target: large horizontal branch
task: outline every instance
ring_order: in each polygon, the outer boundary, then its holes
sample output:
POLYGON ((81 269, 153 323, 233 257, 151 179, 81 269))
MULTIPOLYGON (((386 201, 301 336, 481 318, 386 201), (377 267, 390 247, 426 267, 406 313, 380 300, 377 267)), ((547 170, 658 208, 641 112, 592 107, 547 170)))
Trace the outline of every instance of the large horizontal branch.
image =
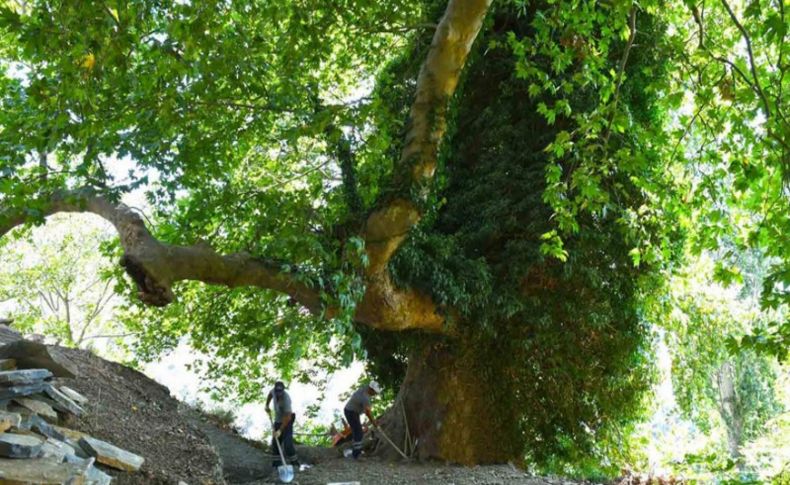
MULTIPOLYGON (((432 180, 437 164, 438 152, 446 130, 448 104, 455 91, 461 74, 472 46, 483 24, 491 0, 450 0, 443 16, 436 28, 427 56, 418 75, 415 98, 410 110, 409 128, 405 140, 405 144, 395 169, 398 182, 414 188, 419 192, 432 180)), ((420 219, 421 213, 414 201, 401 198, 389 201, 382 207, 371 213, 367 220, 366 239, 371 272, 376 273, 383 270, 388 260, 405 239, 409 231, 420 219)))
MULTIPOLYGON (((220 255, 206 243, 187 246, 173 245, 161 242, 150 233, 140 215, 124 204, 116 204, 90 190, 58 191, 42 204, 45 216, 63 212, 93 213, 110 222, 117 230, 124 253, 121 263, 137 285, 139 298, 146 304, 163 307, 174 299, 171 287, 176 281, 193 280, 232 287, 251 286, 269 289, 287 294, 314 313, 321 313, 322 307, 319 292, 300 279, 297 273, 283 271, 278 264, 257 258, 247 253, 220 255)), ((27 216, 21 211, 0 213, 0 237, 27 221, 27 216)))
MULTIPOLYGON (((36 203, 45 216, 61 213, 93 213, 108 221, 116 228, 124 253, 121 263, 136 284, 140 300, 148 305, 165 306, 174 300, 172 284, 179 281, 192 280, 231 287, 248 286, 274 290, 288 295, 315 314, 331 317, 337 309, 324 307, 318 290, 302 280, 296 272, 282 270, 280 264, 267 261, 242 252, 228 255, 221 255, 208 245, 201 243, 189 246, 167 244, 155 238, 146 227, 140 215, 124 204, 116 204, 90 190, 59 191, 36 203)), ((355 319, 361 323, 384 330, 399 330, 414 328, 437 332, 441 331, 444 319, 437 314, 430 299, 414 291, 395 289, 386 273, 368 277, 366 293, 355 314, 355 319)), ((0 211, 0 239, 16 227, 28 222, 29 218, 24 211, 0 211)))

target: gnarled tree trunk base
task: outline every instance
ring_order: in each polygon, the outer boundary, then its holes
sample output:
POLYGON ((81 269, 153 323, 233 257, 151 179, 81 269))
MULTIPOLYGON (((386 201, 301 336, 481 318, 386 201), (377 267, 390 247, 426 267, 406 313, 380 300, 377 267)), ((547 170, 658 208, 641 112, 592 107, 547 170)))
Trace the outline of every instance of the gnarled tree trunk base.
MULTIPOLYGON (((472 365, 466 365, 472 354, 461 350, 464 346, 433 344, 412 355, 405 378, 393 406, 382 419, 382 428, 389 438, 408 455, 420 459, 437 459, 467 465, 511 462, 515 457, 509 446, 503 446, 502 439, 510 434, 501 429, 503 425, 491 389, 496 383, 482 381, 472 365)), ((397 459, 402 457, 383 438, 377 445, 375 453, 386 458, 397 459)))

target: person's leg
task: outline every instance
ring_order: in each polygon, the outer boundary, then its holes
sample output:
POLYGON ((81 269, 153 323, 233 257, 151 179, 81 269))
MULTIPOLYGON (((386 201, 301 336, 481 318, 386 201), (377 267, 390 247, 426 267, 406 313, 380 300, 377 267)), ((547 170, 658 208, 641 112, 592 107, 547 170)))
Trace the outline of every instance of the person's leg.
POLYGON ((281 441, 283 445, 283 450, 287 463, 298 464, 293 438, 295 418, 295 414, 292 414, 292 418, 282 435, 281 441))
POLYGON ((348 410, 343 410, 348 423, 352 430, 352 444, 353 456, 356 460, 360 456, 362 449, 363 432, 359 414, 348 410))
POLYGON ((282 464, 281 461, 279 451, 273 433, 277 429, 281 426, 281 422, 275 422, 272 429, 271 450, 271 454, 276 458, 273 458, 272 467, 276 467, 282 464))

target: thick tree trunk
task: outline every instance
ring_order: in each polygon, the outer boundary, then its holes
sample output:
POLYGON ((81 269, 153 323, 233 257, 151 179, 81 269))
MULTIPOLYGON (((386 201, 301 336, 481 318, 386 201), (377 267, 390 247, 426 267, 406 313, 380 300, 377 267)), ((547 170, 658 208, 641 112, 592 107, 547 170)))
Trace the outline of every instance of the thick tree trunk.
MULTIPOLYGON (((461 345, 432 344, 413 354, 410 359, 406 376, 393 406, 382 419, 382 427, 389 438, 408 455, 421 459, 437 459, 466 465, 507 462, 517 459, 516 452, 506 444, 515 424, 506 422, 497 406, 491 387, 497 384, 482 380, 473 367, 465 364, 468 355, 461 345)), ((376 453, 388 458, 397 459, 401 456, 384 440, 380 440, 376 448, 376 453)))

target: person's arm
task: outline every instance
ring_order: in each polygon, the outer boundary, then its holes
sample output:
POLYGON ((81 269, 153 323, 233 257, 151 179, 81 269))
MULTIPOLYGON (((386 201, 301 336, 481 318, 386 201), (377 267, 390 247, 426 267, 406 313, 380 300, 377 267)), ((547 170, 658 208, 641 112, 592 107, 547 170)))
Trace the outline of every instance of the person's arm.
POLYGON ((267 414, 270 414, 271 413, 270 404, 272 400, 272 392, 270 391, 267 397, 266 404, 266 410, 267 414))
POLYGON ((368 418, 370 424, 375 425, 377 424, 376 420, 374 419, 370 405, 366 405, 364 409, 365 414, 368 418))

